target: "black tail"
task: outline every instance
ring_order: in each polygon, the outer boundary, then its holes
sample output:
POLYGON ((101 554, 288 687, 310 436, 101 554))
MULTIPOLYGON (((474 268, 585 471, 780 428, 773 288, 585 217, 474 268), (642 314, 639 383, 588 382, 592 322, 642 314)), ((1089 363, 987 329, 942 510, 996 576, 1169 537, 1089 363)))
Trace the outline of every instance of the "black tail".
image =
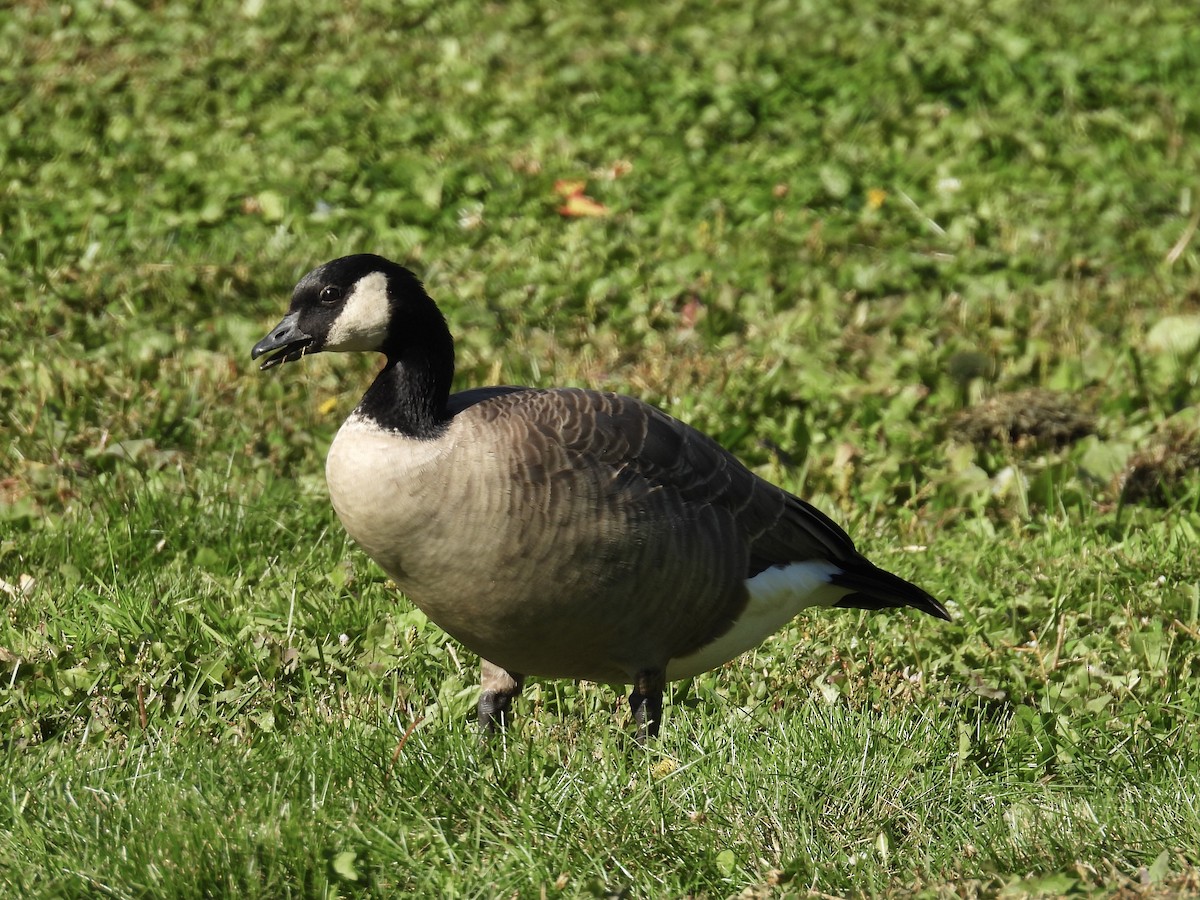
POLYGON ((830 577, 830 583, 850 589, 851 593, 834 605, 838 607, 868 609, 873 610, 908 606, 944 620, 950 621, 949 613, 939 601, 922 589, 891 573, 877 567, 863 557, 844 563, 843 571, 830 577))

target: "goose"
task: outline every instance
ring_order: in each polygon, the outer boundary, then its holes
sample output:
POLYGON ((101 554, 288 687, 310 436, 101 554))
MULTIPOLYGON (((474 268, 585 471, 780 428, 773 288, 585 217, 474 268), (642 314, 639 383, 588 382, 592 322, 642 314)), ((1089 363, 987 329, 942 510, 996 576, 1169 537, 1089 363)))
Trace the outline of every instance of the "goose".
POLYGON ((377 255, 357 254, 329 261, 306 274, 294 289, 287 315, 250 352, 263 371, 321 351, 382 352, 386 363, 335 436, 327 455, 326 476, 333 507, 349 535, 435 624, 481 658, 480 727, 488 733, 504 727, 527 676, 632 685, 629 702, 639 741, 659 733, 665 684, 714 669, 755 647, 807 607, 912 608, 948 621, 946 607, 923 589, 870 563, 838 525, 810 504, 752 473, 714 440, 641 400, 618 394, 577 388, 483 387, 450 394, 454 368, 454 342, 443 315, 413 271, 377 255))

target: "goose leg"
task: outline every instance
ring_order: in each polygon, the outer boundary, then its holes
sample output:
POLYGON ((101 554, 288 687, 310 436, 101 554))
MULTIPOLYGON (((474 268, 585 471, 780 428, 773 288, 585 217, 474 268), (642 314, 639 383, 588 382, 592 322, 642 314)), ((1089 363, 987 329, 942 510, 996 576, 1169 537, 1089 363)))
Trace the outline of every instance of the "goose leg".
POLYGON ((510 672, 485 660, 481 660, 481 692, 477 707, 479 728, 485 733, 490 734, 499 729, 503 729, 510 723, 512 700, 521 693, 525 676, 510 672))
POLYGON ((643 670, 637 674, 629 700, 630 707, 637 729, 635 738, 638 743, 644 743, 647 739, 658 736, 663 706, 663 695, 665 688, 665 673, 661 670, 643 670))

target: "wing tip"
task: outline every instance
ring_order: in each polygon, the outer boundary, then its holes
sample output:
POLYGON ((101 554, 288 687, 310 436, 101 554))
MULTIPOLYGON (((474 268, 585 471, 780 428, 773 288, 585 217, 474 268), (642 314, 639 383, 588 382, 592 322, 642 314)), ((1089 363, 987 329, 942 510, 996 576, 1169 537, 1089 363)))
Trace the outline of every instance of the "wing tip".
POLYGON ((830 577, 830 583, 852 590, 834 606, 846 608, 880 609, 902 607, 912 607, 933 617, 946 621, 953 621, 944 604, 921 588, 892 573, 885 571, 864 559, 857 564, 846 568, 830 577))

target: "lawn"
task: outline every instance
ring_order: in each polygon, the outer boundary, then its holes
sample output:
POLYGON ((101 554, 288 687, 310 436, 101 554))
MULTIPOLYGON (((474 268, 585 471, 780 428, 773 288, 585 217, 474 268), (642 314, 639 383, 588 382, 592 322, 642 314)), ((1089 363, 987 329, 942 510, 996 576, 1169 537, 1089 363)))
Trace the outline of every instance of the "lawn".
POLYGON ((0 776, 0 894, 25 897, 596 896, 1170 896, 1200 890, 1200 51, 1194 2, 797 3, 371 2, 112 2, 12 4, 0 18, 0 776), (639 749, 614 686, 533 681, 506 736, 483 744, 472 726, 478 661, 425 620, 343 534, 324 493, 323 453, 379 362, 337 355, 260 374, 248 351, 284 311, 295 280, 317 264, 348 252, 380 252, 418 270, 457 335, 459 384, 584 385, 632 393, 711 434, 762 475, 807 498, 845 525, 867 555, 947 601, 954 620, 846 610, 806 614, 741 660, 671 689, 661 739, 639 749))

